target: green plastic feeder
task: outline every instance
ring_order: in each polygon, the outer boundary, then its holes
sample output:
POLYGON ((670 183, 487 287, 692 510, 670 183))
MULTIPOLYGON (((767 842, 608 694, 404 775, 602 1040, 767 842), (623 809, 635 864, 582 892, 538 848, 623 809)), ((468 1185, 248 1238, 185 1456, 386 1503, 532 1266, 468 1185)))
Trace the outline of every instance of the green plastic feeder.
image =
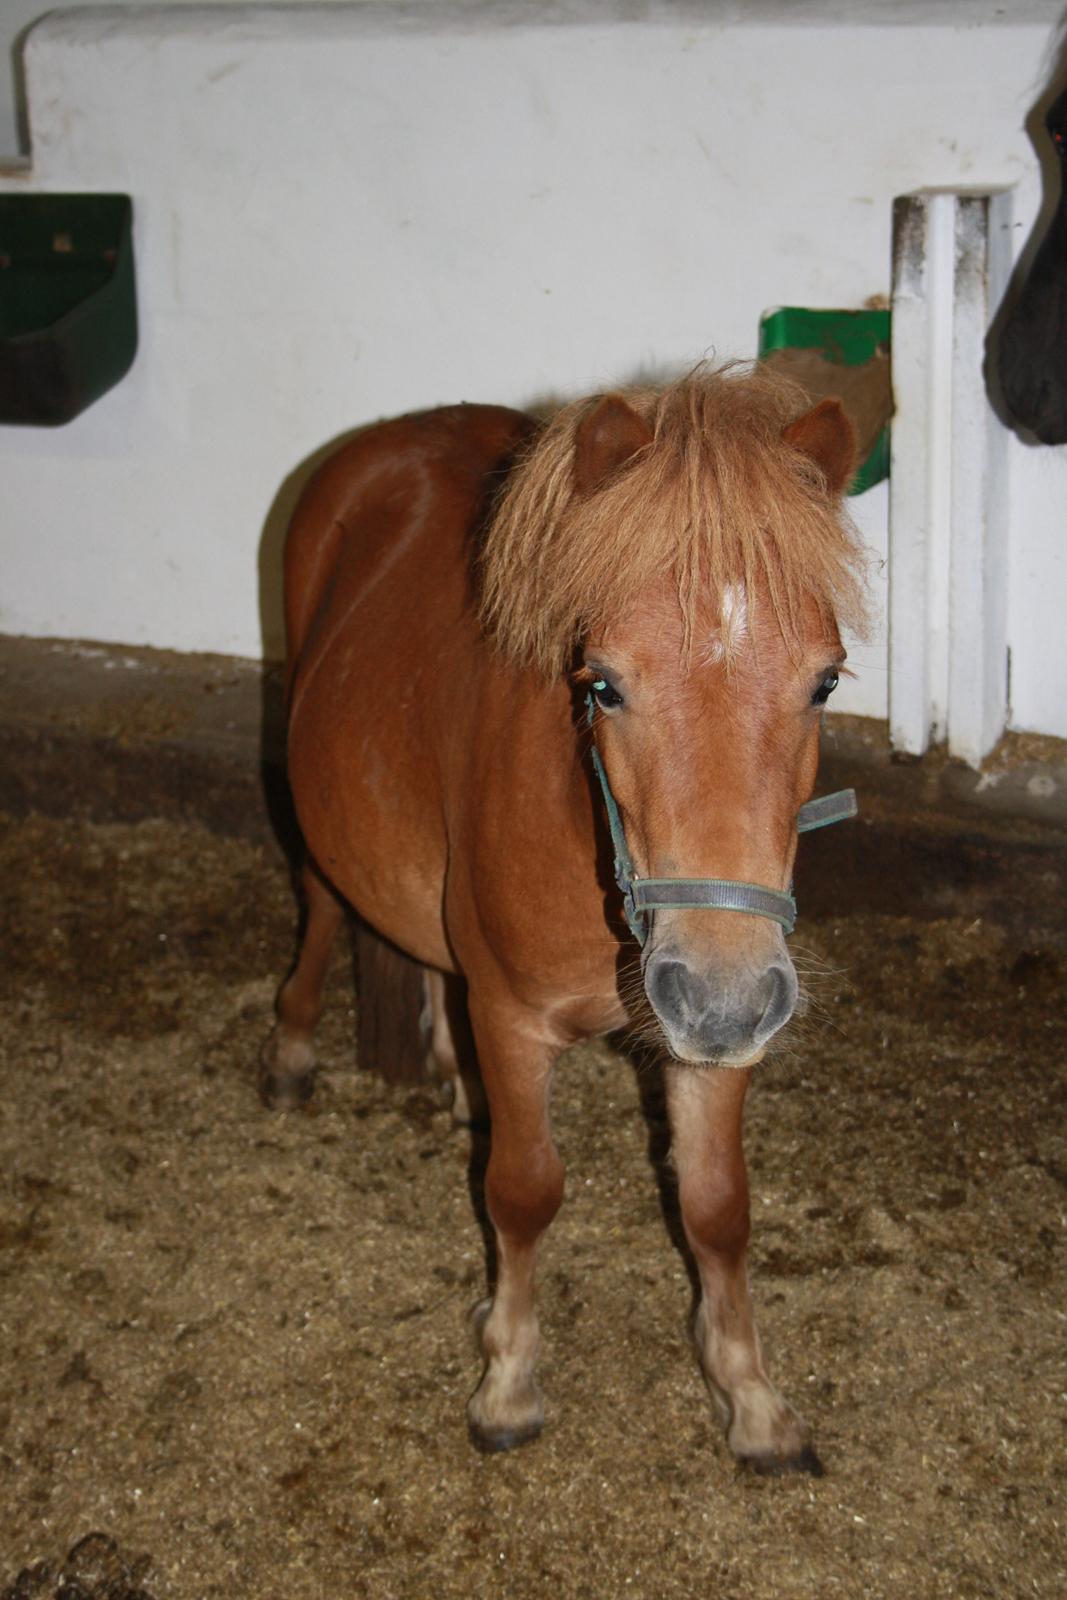
MULTIPOLYGON (((847 366, 859 366, 873 359, 879 351, 888 349, 891 329, 891 312, 887 310, 815 310, 799 307, 780 307, 762 318, 759 331, 759 354, 761 358, 775 350, 790 349, 814 350, 828 361, 847 366)), ((868 456, 854 477, 848 491, 850 495, 858 495, 889 476, 889 430, 887 426, 882 430, 868 456)))
POLYGON ((132 208, 129 196, 98 194, 0 194, 0 423, 50 426, 68 422, 119 381, 129 369, 136 351, 137 331, 132 238, 132 208))

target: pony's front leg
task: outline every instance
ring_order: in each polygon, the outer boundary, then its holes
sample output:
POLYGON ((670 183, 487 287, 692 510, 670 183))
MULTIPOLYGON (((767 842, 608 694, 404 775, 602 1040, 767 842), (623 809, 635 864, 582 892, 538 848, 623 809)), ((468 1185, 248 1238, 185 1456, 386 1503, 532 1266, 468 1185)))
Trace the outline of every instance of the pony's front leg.
POLYGON ((806 1425, 770 1383, 765 1371, 749 1293, 745 1254, 749 1232, 749 1197, 742 1143, 742 1112, 750 1072, 729 1068, 705 1070, 671 1066, 666 1067, 667 1091, 682 1218, 686 1235, 698 1267, 702 1292, 694 1330, 704 1374, 725 1424, 729 1446, 738 1458, 764 1472, 821 1471, 806 1425))
POLYGON ((486 1365, 480 1382, 468 1405, 468 1421, 475 1444, 487 1451, 503 1451, 535 1437, 543 1425, 543 1401, 534 1374, 539 1331, 533 1290, 538 1242, 558 1210, 563 1195, 564 1169, 552 1141, 548 1112, 549 1082, 558 1047, 545 1040, 528 1014, 480 1006, 472 992, 471 1017, 490 1113, 490 1155, 485 1178, 485 1197, 496 1240, 496 1279, 491 1300, 478 1313, 479 1332, 486 1365))

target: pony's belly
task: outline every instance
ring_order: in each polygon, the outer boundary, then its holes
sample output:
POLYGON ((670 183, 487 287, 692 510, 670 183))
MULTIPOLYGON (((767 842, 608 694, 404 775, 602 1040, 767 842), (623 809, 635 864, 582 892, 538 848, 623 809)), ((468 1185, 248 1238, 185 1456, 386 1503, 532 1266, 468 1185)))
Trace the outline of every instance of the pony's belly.
POLYGON ((324 875, 366 921, 416 960, 450 972, 454 965, 444 928, 442 910, 445 861, 444 841, 435 837, 426 808, 415 803, 415 791, 375 753, 363 762, 349 749, 339 753, 304 735, 298 721, 290 734, 290 781, 297 813, 308 848, 324 875))

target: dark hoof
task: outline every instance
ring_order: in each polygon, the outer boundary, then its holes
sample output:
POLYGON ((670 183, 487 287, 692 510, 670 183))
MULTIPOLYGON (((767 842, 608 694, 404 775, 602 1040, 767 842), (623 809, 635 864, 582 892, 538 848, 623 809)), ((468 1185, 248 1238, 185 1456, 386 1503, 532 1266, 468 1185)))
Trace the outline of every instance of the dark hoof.
POLYGON ((522 1428, 487 1430, 481 1428, 468 1419, 469 1434, 473 1444, 483 1454, 490 1455, 502 1453, 529 1443, 536 1439, 542 1431, 542 1423, 538 1422, 522 1428))
POLYGON ((779 1477, 796 1474, 805 1474, 818 1478, 824 1477, 824 1468, 813 1447, 809 1445, 796 1455, 784 1458, 772 1457, 755 1457, 747 1459, 743 1463, 760 1476, 779 1477))
POLYGON ((274 1110, 295 1110, 306 1106, 313 1094, 315 1082, 315 1073, 287 1074, 264 1069, 260 1072, 259 1085, 260 1096, 266 1108, 274 1110))

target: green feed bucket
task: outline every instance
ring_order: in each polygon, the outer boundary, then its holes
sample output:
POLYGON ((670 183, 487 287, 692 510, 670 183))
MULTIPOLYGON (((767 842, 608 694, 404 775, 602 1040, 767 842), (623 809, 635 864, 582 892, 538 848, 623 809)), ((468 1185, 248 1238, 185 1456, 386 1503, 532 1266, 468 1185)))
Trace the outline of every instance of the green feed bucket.
POLYGON ((131 200, 123 195, 77 194, 0 194, 0 423, 51 426, 70 421, 121 379, 133 362, 137 343, 131 200))
MULTIPOLYGON (((888 310, 814 310, 798 307, 781 307, 763 316, 759 331, 759 357, 764 357, 775 351, 798 350, 815 352, 830 363, 848 367, 861 367, 889 349, 892 313, 888 310)), ((889 426, 882 429, 869 453, 855 475, 848 491, 850 495, 858 495, 889 476, 889 426)))

